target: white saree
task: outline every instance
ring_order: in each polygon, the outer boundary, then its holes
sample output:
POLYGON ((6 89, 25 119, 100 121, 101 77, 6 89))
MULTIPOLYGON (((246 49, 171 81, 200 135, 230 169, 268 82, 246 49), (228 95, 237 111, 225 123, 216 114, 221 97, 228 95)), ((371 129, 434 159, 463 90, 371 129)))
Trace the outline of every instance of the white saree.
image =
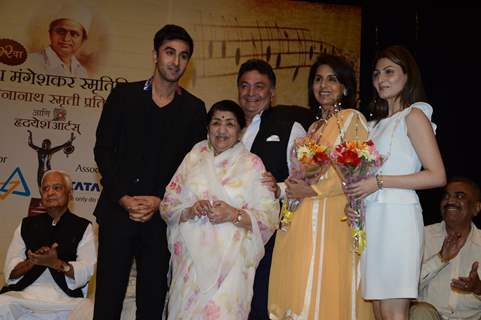
POLYGON ((162 216, 166 221, 168 226, 167 233, 169 249, 171 253, 171 283, 168 295, 167 319, 247 319, 250 310, 255 270, 264 253, 264 245, 272 235, 278 224, 279 205, 274 196, 261 182, 262 174, 265 170, 261 160, 255 155, 246 150, 241 142, 216 156, 206 140, 196 145, 184 159, 168 186, 160 208, 162 216), (184 209, 191 207, 197 200, 221 200, 236 208, 243 209, 250 217, 252 224, 252 231, 237 227, 233 223, 211 224, 206 217, 192 219, 180 224, 180 217, 184 209))

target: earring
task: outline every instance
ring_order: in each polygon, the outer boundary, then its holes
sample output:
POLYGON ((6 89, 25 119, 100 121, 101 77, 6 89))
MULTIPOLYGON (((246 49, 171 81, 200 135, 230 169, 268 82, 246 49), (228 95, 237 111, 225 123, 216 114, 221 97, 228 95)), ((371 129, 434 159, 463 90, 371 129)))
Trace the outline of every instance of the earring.
POLYGON ((347 90, 348 89, 344 88, 343 93, 344 96, 347 96, 347 90))

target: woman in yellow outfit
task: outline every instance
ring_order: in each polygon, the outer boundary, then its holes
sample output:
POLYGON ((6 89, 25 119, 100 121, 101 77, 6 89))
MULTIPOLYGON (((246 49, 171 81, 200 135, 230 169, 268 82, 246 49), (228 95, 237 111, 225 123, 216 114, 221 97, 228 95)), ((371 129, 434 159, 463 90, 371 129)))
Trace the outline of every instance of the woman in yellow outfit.
MULTIPOLYGON (((358 255, 353 252, 351 230, 347 223, 343 220, 345 207, 347 200, 342 189, 342 182, 332 165, 317 184, 309 185, 304 181, 290 177, 286 182, 286 196, 291 199, 303 199, 287 231, 279 231, 276 238, 269 283, 269 310, 271 319, 336 320, 359 320, 374 319, 370 304, 362 300, 358 293, 358 255)), ((365 118, 356 110, 346 108, 355 106, 356 81, 352 66, 342 58, 330 55, 319 56, 310 69, 308 85, 310 107, 318 114, 318 120, 312 124, 307 134, 312 136, 321 144, 333 147, 342 141, 363 140, 367 138, 367 130, 365 118)))

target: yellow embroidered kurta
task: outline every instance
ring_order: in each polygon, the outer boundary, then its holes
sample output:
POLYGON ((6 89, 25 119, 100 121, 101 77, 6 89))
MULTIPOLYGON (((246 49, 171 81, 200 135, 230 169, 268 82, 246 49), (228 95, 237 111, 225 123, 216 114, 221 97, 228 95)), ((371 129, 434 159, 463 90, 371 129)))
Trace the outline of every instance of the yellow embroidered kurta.
MULTIPOLYGON (((370 303, 363 301, 358 292, 358 256, 353 252, 351 230, 347 223, 340 220, 344 215, 344 208, 347 200, 342 190, 341 181, 332 165, 318 183, 312 186, 319 196, 304 199, 295 213, 292 223, 287 231, 278 231, 273 256, 269 287, 269 311, 272 319, 290 319, 321 320, 374 319, 370 303)), ((340 132, 344 133, 345 141, 367 139, 367 129, 364 117, 357 111, 349 109, 340 112, 328 120, 326 124, 320 127, 315 122, 308 132, 319 139, 319 143, 332 147, 341 142, 340 132)))

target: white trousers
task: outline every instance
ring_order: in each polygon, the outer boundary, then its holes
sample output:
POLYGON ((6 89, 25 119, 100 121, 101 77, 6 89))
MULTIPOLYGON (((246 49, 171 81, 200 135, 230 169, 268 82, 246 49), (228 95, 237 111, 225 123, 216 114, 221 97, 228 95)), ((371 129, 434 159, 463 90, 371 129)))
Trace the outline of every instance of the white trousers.
POLYGON ((80 298, 74 303, 57 303, 41 301, 23 298, 18 292, 9 292, 0 295, 0 320, 66 320, 71 312, 76 306, 79 303, 87 299, 80 298))

